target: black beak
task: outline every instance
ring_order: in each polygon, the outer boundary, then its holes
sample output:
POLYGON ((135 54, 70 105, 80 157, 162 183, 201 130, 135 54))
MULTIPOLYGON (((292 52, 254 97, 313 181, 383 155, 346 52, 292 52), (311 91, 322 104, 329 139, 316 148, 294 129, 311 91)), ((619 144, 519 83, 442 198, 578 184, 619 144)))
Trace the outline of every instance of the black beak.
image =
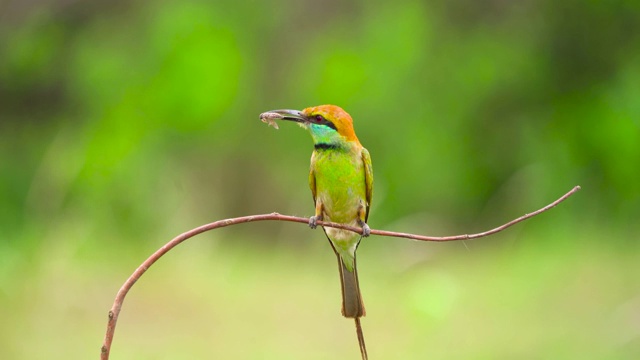
POLYGON ((283 110, 274 110, 266 112, 260 114, 260 119, 265 120, 285 120, 297 122, 302 123, 308 123, 308 118, 299 111, 297 110, 281 109, 283 110))

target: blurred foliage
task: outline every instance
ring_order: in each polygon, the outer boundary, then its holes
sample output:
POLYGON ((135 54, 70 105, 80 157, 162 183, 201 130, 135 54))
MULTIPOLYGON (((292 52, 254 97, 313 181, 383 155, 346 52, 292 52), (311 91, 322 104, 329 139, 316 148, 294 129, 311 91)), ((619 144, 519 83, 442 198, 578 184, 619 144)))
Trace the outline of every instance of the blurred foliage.
MULTIPOLYGON (((277 108, 299 108, 326 103, 341 105, 353 116, 359 138, 372 154, 376 183, 370 224, 374 227, 441 236, 483 230, 544 205, 579 183, 584 190, 560 207, 505 234, 473 243, 431 246, 394 240, 370 240, 360 249, 363 290, 370 314, 364 324, 373 358, 421 358, 430 352, 431 358, 580 358, 625 359, 640 356, 639 236, 640 198, 640 3, 635 1, 353 1, 210 2, 206 1, 5 1, 0 2, 0 309, 11 326, 0 331, 0 358, 41 358, 53 349, 61 359, 97 355, 105 313, 118 286, 145 255, 175 234, 216 219, 273 211, 308 216, 313 210, 306 182, 311 140, 302 130, 285 123, 278 132, 257 121, 259 112, 277 108), (74 342, 50 344, 61 331, 74 342), (43 341, 43 349, 28 348, 43 341)), ((333 255, 319 233, 280 223, 247 225, 205 236, 209 244, 165 264, 163 274, 131 295, 141 297, 119 324, 131 338, 117 334, 114 349, 126 358, 226 358, 355 358, 357 349, 350 324, 340 319, 333 255), (184 321, 174 316, 140 334, 145 322, 179 306, 201 310, 184 321), (268 335, 252 352, 242 341, 244 326, 269 329, 282 328, 282 338, 254 330, 252 340, 268 335), (232 309, 235 319, 203 305, 208 301, 218 307, 246 306, 252 310, 232 309), (245 348, 211 349, 207 344, 216 337, 245 348), (165 294, 173 286, 184 290, 183 301, 165 294), (217 275, 239 273, 233 282, 217 275), (249 322, 250 317, 266 316, 264 323, 249 322), (297 274, 302 256, 310 262, 297 274), (322 304, 318 295, 335 293, 322 304), (168 345, 173 356, 156 348, 168 345), (301 338, 301 327, 309 331, 309 338, 301 338), (273 273, 256 279, 268 267, 273 273), (181 323, 180 336, 171 329, 181 323)))

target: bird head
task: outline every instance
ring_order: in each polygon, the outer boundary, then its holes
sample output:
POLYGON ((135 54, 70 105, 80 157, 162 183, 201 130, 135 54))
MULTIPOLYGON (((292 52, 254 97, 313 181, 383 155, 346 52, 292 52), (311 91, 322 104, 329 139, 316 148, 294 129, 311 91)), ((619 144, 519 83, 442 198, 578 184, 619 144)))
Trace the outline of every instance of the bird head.
POLYGON ((303 109, 302 111, 294 110, 274 110, 261 114, 261 118, 268 117, 272 119, 293 121, 296 122, 304 128, 308 129, 311 134, 315 144, 342 144, 348 142, 360 143, 354 132, 352 117, 340 107, 333 105, 322 105, 303 109))

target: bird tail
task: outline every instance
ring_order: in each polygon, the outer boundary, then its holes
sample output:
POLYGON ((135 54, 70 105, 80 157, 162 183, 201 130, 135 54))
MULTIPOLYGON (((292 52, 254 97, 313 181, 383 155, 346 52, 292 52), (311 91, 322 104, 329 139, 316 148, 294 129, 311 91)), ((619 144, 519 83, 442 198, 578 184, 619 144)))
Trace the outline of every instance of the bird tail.
POLYGON ((341 280, 341 286, 343 302, 342 307, 342 313, 344 317, 351 318, 358 318, 366 315, 366 313, 359 286, 356 264, 355 258, 354 256, 352 270, 348 268, 341 256, 337 254, 339 264, 339 268, 341 280))

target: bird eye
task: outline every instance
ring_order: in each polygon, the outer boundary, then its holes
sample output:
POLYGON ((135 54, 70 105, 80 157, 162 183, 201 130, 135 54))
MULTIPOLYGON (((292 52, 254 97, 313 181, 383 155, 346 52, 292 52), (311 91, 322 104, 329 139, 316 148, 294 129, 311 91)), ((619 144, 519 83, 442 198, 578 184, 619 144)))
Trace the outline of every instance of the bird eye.
POLYGON ((318 123, 320 123, 324 121, 324 119, 322 115, 316 115, 315 117, 315 121, 318 123))

